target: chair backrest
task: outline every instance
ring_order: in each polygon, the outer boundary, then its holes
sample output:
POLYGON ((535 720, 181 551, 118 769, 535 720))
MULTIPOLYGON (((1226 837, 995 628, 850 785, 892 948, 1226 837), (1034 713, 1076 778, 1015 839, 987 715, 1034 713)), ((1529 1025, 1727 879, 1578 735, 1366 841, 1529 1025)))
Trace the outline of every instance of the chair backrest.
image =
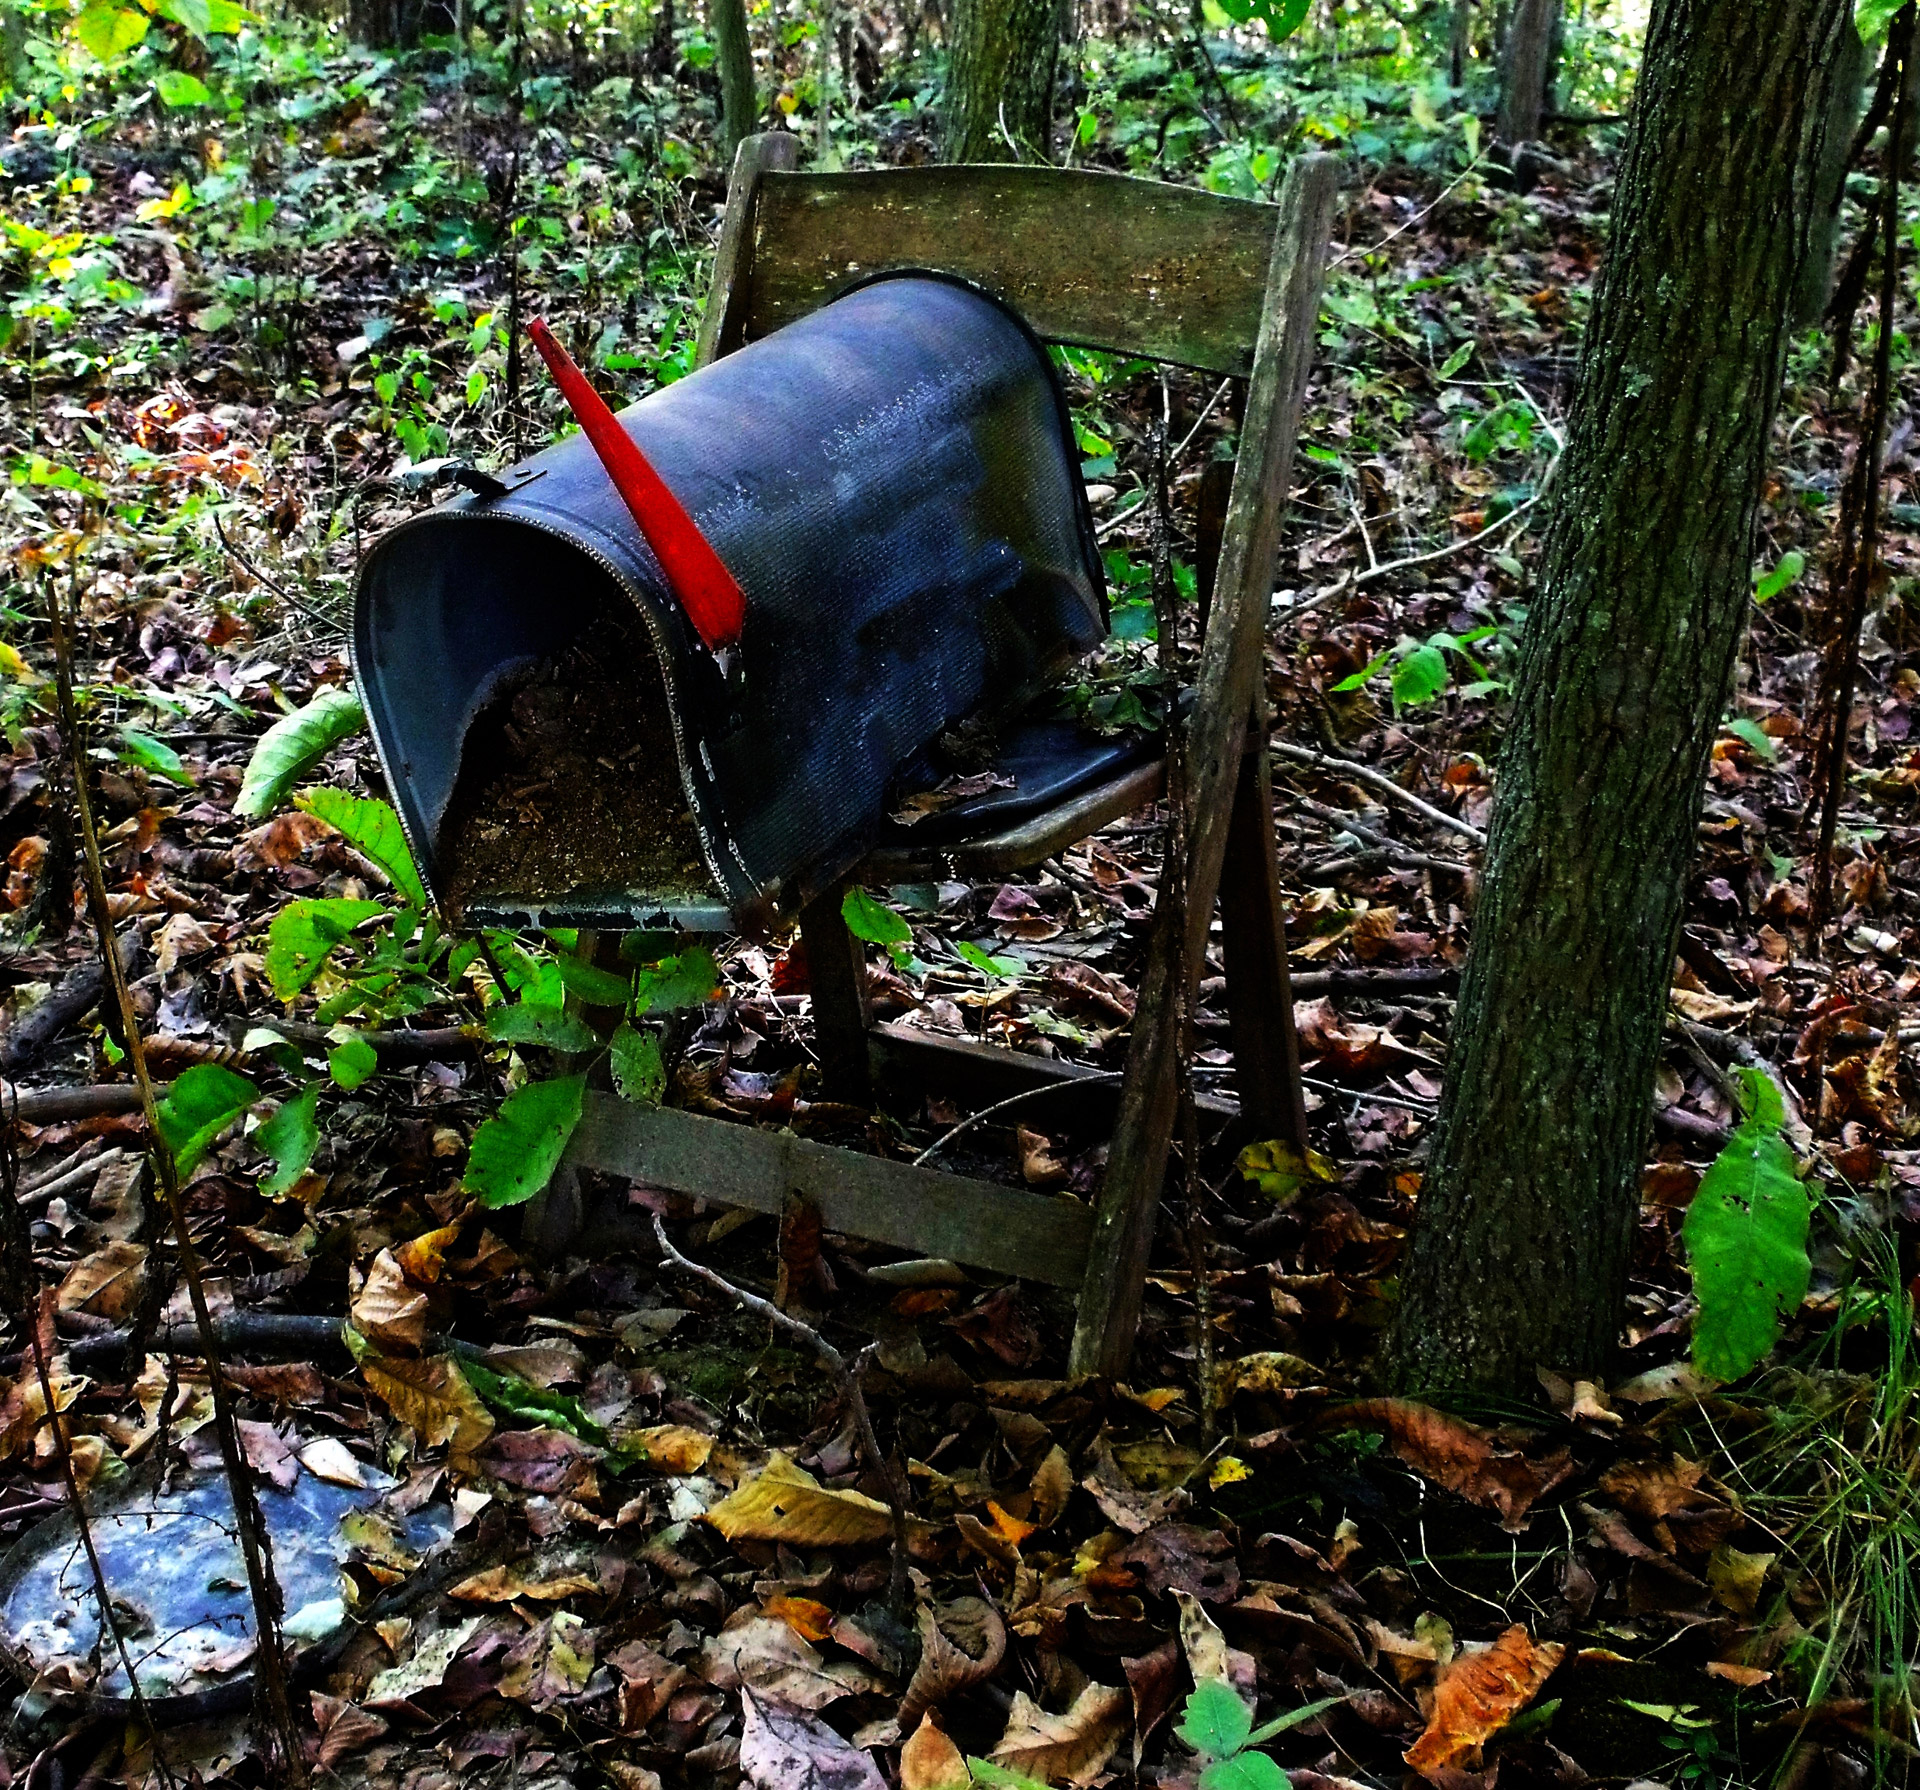
POLYGON ((834 174, 765 171, 753 185, 740 267, 714 338, 721 351, 790 323, 870 274, 907 267, 950 272, 1003 297, 1046 339, 1125 353, 1220 374, 1250 374, 1281 208, 1128 176, 1038 167, 950 166, 834 174))

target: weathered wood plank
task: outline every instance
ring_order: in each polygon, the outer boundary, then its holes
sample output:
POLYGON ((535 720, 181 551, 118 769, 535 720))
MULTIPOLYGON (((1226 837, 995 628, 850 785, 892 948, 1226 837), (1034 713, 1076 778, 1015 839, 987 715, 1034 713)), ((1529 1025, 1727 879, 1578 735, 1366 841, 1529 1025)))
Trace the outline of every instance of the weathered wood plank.
POLYGON ((741 140, 729 177, 727 202, 696 348, 696 364, 702 367, 739 344, 746 274, 752 248, 752 222, 761 176, 769 170, 792 170, 798 155, 798 140, 790 132, 756 134, 741 140))
POLYGON ((1076 1203, 824 1145, 796 1136, 673 1109, 638 1107, 605 1093, 588 1092, 584 1114, 568 1151, 567 1163, 776 1216, 796 1192, 818 1206, 828 1229, 1001 1273, 1060 1286, 1076 1286, 1084 1276, 1093 1214, 1076 1203))
POLYGON ((759 186, 743 328, 749 340, 793 321, 860 278, 892 268, 930 268, 959 275, 1006 299, 1043 338, 1136 354, 1218 373, 1245 375, 1251 371, 1280 208, 1126 176, 1025 166, 955 166, 834 174, 767 173, 759 186))
POLYGON ((1179 1036, 1177 977, 1193 978, 1204 959, 1270 610, 1272 567, 1311 354, 1337 178, 1333 157, 1299 157, 1288 170, 1247 404, 1215 592, 1197 682, 1197 702, 1188 730, 1189 848, 1184 938, 1166 909, 1159 909, 1138 999, 1123 1097, 1104 1178, 1071 1356, 1072 1371, 1123 1375, 1133 1347, 1177 1100, 1179 1036))

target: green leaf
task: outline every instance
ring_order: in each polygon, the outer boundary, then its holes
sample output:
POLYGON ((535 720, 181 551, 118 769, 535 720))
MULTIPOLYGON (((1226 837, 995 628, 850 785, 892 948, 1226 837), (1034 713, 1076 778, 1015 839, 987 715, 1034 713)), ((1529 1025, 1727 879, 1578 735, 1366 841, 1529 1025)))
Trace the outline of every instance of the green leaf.
POLYGON ((366 717, 358 697, 350 690, 330 687, 297 711, 281 718, 261 737, 251 756, 233 812, 247 818, 262 818, 285 802, 293 784, 323 758, 336 743, 365 729, 366 717))
POLYGON ((582 1113, 585 1077, 576 1075, 529 1084, 508 1097, 497 1115, 480 1126, 472 1139, 464 1183, 485 1207, 501 1207, 522 1204, 549 1183, 582 1113))
POLYGON ((1863 42, 1871 43, 1885 34, 1892 17, 1897 14, 1905 0, 1856 0, 1855 13, 1855 27, 1863 42))
POLYGON ((1457 375, 1476 351, 1477 342, 1470 341, 1458 345, 1438 371, 1437 377, 1442 380, 1450 379, 1457 375))
POLYGON ((634 979, 633 1010, 636 1015, 675 1011, 704 1003, 718 994, 720 979, 718 966, 710 950, 697 945, 640 971, 634 979))
POLYGON ((989 977, 1013 980, 1024 972, 1026 965, 1019 959, 1011 957, 996 957, 970 941, 960 940, 955 942, 956 953, 967 963, 989 977))
POLYGON ((409 905, 423 910, 429 901, 394 808, 382 799, 357 797, 335 788, 319 788, 306 791, 295 798, 295 806, 336 828, 352 847, 370 860, 409 905))
POLYGON ((1199 1790, 1288 1790, 1290 1780, 1277 1764, 1265 1754, 1255 1751, 1244 1751, 1214 1763, 1203 1771, 1198 1779, 1199 1790))
POLYGON ((1727 723, 1727 730, 1748 746, 1765 761, 1770 763, 1778 760, 1778 750, 1772 738, 1752 719, 1738 716, 1727 723))
POLYGON ((629 978, 596 966, 577 957, 564 955, 555 959, 560 979, 567 991, 592 1006, 626 1008, 632 992, 629 978))
POLYGON ((123 760, 184 787, 192 787, 193 779, 172 747, 156 737, 130 727, 122 727, 119 732, 118 756, 123 760))
POLYGON ((615 1089, 621 1098, 634 1103, 657 1105, 665 1094, 666 1078, 658 1037, 651 1031, 639 1031, 623 1021, 613 1035, 610 1046, 610 1068, 615 1089))
POLYGON ((1298 1725, 1343 1703, 1346 1699, 1340 1695, 1314 1701, 1274 1718, 1253 1731, 1248 1740, 1249 1746, 1257 1746, 1298 1725))
POLYGON ((209 0, 158 0, 156 10, 163 16, 180 25, 203 43, 211 33, 212 23, 209 0))
POLYGON ((261 1181, 259 1190, 272 1198, 286 1193, 306 1170, 316 1150, 319 1136, 317 1109, 320 1087, 316 1084, 294 1099, 282 1103, 278 1111, 255 1131, 253 1141, 277 1164, 272 1174, 261 1181))
POLYGON ((1253 0, 1250 11, 1265 27, 1271 40, 1277 43, 1293 35, 1305 21, 1310 7, 1310 0, 1253 0))
POLYGON ((1391 648, 1380 654, 1360 670, 1332 686, 1332 693, 1348 693, 1362 689, 1386 664, 1391 656, 1391 648))
POLYGON ((564 1431, 592 1444, 603 1445, 609 1440, 606 1430, 588 1414, 579 1398, 544 1390, 512 1373, 500 1371, 464 1353, 458 1357, 460 1371, 474 1391, 485 1403, 504 1414, 540 1423, 564 1431))
POLYGON ((1806 567, 1805 553, 1795 550, 1787 552, 1769 572, 1755 577, 1753 597, 1756 604, 1764 604, 1798 580, 1806 567))
POLYGON ((209 105, 213 97, 205 86, 196 76, 181 70, 169 69, 161 72, 157 78, 156 87, 163 104, 171 108, 209 105))
POLYGON ((876 899, 865 889, 856 885, 848 888, 842 902, 842 918, 849 931, 858 939, 887 947, 910 944, 912 940, 912 929, 902 917, 876 899))
POLYGON ((566 1052, 589 1050, 597 1041, 595 1033, 584 1022, 560 1008, 522 1003, 495 1006, 487 1014, 485 1028, 489 1037, 512 1044, 529 1044, 566 1052))
POLYGON ((1702 1373, 1722 1382, 1740 1379, 1771 1350, 1782 1322, 1803 1301, 1811 1278, 1807 1244, 1811 1201, 1797 1176, 1794 1154, 1780 1134, 1785 1115, 1780 1093, 1766 1074, 1751 1068, 1738 1071, 1745 1085, 1747 1116, 1708 1170, 1688 1209, 1682 1230, 1699 1310, 1694 1323, 1693 1360, 1702 1373))
POLYGON ((211 1146, 260 1096, 260 1090, 250 1079, 218 1065, 204 1064, 189 1068, 175 1080, 156 1108, 161 1135, 182 1175, 189 1173, 211 1146))
POLYGON ((102 63, 111 62, 140 43, 147 33, 149 22, 144 12, 115 5, 109 0, 93 0, 73 23, 74 35, 83 46, 102 63))
POLYGON ((1429 642, 1415 648, 1395 665, 1391 681, 1392 698, 1396 708, 1416 706, 1432 700, 1446 687, 1449 675, 1445 654, 1439 646, 1429 642))
POLYGON ((1253 1727, 1251 1706, 1224 1679, 1208 1677, 1196 1684, 1184 1707, 1183 1718, 1175 1733, 1190 1747, 1215 1759, 1224 1759, 1239 1751, 1246 1743, 1253 1727))
POLYGON ((990 1786, 992 1790, 1048 1790, 1048 1786, 1039 1781, 983 1758, 969 1756, 966 1762, 975 1783, 990 1786))
POLYGON ((337 1044, 328 1054, 329 1073, 336 1084, 345 1091, 353 1091, 373 1075, 378 1065, 377 1054, 373 1045, 361 1036, 355 1035, 337 1044))
POLYGON ((293 901, 276 915, 269 929, 266 967, 275 995, 284 1002, 305 989, 318 973, 335 947, 345 940, 357 926, 387 910, 380 901, 318 898, 293 901))

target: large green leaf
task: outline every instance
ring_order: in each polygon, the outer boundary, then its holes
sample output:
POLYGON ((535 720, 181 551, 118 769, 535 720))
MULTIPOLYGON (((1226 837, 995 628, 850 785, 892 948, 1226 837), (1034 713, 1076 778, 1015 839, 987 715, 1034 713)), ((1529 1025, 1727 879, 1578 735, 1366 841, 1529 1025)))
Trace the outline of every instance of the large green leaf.
POLYGON ((591 1006, 625 1008, 631 993, 630 976, 598 967, 578 957, 563 954, 556 959, 556 967, 566 990, 591 1006))
POLYGON ((358 697, 350 690, 330 687, 304 706, 278 720, 259 740, 250 759, 233 811, 242 817, 261 818, 285 802, 293 784, 341 740, 364 729, 367 720, 358 697))
POLYGON ((379 798, 362 798, 334 788, 316 788, 304 792, 295 799, 295 806, 334 827, 352 847, 372 862, 409 905, 423 910, 429 903, 397 815, 391 805, 379 798))
POLYGON ((261 1191, 271 1197, 286 1193, 310 1164, 318 1143, 317 1103, 320 1089, 316 1083, 296 1098, 283 1103, 275 1114, 255 1131, 253 1141, 276 1162, 275 1170, 260 1183, 261 1191))
POLYGON ((494 1410, 562 1430, 595 1445, 606 1445, 608 1432, 588 1413, 579 1398, 539 1388, 520 1376, 498 1370, 467 1354, 458 1358, 461 1371, 477 1395, 494 1410))
POLYGON ((497 1115, 477 1128, 470 1149, 464 1184, 487 1207, 515 1206, 532 1197, 550 1181, 582 1113, 585 1077, 577 1075, 529 1084, 507 1098, 497 1115))
POLYGON ((93 0, 73 23, 73 33, 81 44, 101 62, 110 62, 139 44, 146 37, 149 21, 142 11, 112 4, 110 0, 93 0))
POLYGON ((842 902, 842 918, 848 929, 857 939, 887 947, 910 944, 912 940, 911 927, 901 916, 878 901, 863 888, 855 885, 848 888, 842 902))
POLYGON ((710 949, 695 945, 675 956, 664 958, 649 968, 643 969, 635 976, 633 1010, 637 1014, 674 1011, 703 1003, 716 995, 720 981, 719 969, 710 949))
POLYGON ((355 1034, 340 1041, 328 1054, 329 1074, 343 1091, 354 1091, 376 1072, 378 1065, 376 1048, 363 1036, 355 1034))
POLYGON ((260 1096, 260 1090, 250 1079, 220 1065, 204 1064, 189 1068, 175 1080, 157 1107, 158 1128, 182 1175, 189 1173, 211 1146, 260 1096))
POLYGON ((610 1040, 610 1070, 616 1092, 625 1100, 640 1104, 658 1104, 665 1092, 666 1076, 658 1037, 654 1032, 637 1030, 623 1021, 610 1040))
POLYGON ((266 969, 277 998, 289 1001, 314 979, 335 947, 346 939, 356 926, 387 910, 379 901, 336 898, 295 900, 277 914, 269 929, 266 969))
POLYGON ((156 77, 156 87, 163 104, 170 108, 210 105, 212 97, 206 86, 195 76, 185 71, 167 68, 156 77))
POLYGON ((522 1002, 495 1005, 487 1014, 485 1028, 489 1037, 503 1042, 535 1045, 566 1052, 577 1052, 592 1048, 597 1041, 595 1033, 583 1021, 559 1008, 522 1002))
POLYGON ((152 735, 130 727, 123 727, 119 734, 118 754, 121 759, 184 787, 192 787, 193 780, 176 751, 165 742, 152 735))
POLYGON ((1290 1780, 1275 1762, 1265 1754, 1257 1751, 1242 1751, 1227 1758, 1217 1760, 1203 1771, 1198 1780, 1199 1790, 1288 1790, 1290 1780))
POLYGON ((1241 1750, 1253 1728, 1253 1711, 1248 1702, 1223 1679, 1208 1677, 1200 1680, 1187 1700, 1177 1734, 1190 1748, 1220 1760, 1241 1750))
POLYGON ((1699 1310, 1694 1323, 1693 1358, 1700 1372, 1722 1382, 1739 1379, 1771 1350, 1782 1322, 1804 1299, 1811 1275, 1807 1246, 1811 1202, 1797 1174, 1794 1154, 1781 1135, 1785 1114, 1780 1092, 1763 1072, 1751 1068, 1741 1070, 1747 1114, 1705 1176, 1687 1211, 1682 1231, 1699 1310))

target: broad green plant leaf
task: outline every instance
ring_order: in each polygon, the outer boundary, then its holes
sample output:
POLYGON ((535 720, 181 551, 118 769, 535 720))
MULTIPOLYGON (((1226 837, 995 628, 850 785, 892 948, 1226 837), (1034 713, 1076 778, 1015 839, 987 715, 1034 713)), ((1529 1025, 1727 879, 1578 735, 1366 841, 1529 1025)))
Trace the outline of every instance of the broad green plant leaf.
POLYGON ((99 61, 108 64, 143 41, 150 21, 142 11, 114 5, 110 0, 93 0, 73 23, 74 37, 99 61))
POLYGON ((170 108, 210 105, 212 97, 206 86, 196 76, 181 70, 169 69, 161 71, 156 80, 156 87, 162 103, 170 108))
POLYGON ((1770 763, 1778 759, 1778 750, 1772 739, 1758 724, 1748 717, 1737 717, 1727 722, 1727 731, 1742 741, 1764 760, 1770 763))
POLYGON ((192 1171, 215 1141, 260 1098, 260 1090, 250 1079, 220 1065, 204 1064, 189 1068, 177 1078, 156 1106, 160 1133, 182 1176, 192 1171))
POLYGON ((666 1076, 658 1038, 652 1031, 640 1031, 623 1021, 613 1034, 610 1044, 610 1069, 615 1089, 622 1099, 639 1104, 656 1105, 664 1097, 666 1076))
POLYGON ((590 1050, 597 1041, 596 1035, 583 1021, 559 1008, 535 1005, 523 1002, 497 1005, 487 1013, 485 1026, 488 1036, 502 1042, 534 1045, 565 1052, 590 1050))
POLYGON ((375 1047, 363 1037, 356 1035, 340 1041, 328 1054, 329 1073, 336 1084, 345 1091, 357 1089, 375 1073, 378 1063, 375 1047))
POLYGON ((596 966, 577 957, 564 955, 555 959, 560 979, 567 991, 591 1006, 625 1008, 632 993, 629 977, 596 966))
POLYGON ((476 1394, 492 1409, 567 1432, 594 1445, 604 1446, 609 1438, 606 1429, 590 1416, 578 1398, 541 1389, 517 1375, 495 1369, 469 1355, 462 1355, 458 1361, 461 1373, 476 1394))
POLYGON ((302 792, 293 805, 334 827, 352 847, 372 862, 387 878, 394 890, 412 907, 425 910, 429 901, 394 808, 382 799, 357 797, 338 789, 318 788, 302 792))
POLYGON ((1221 11, 1238 24, 1256 20, 1263 25, 1272 41, 1278 43, 1295 33, 1304 22, 1310 9, 1310 0, 1218 0, 1221 11))
POLYGON ((130 727, 123 727, 119 732, 118 756, 125 761, 184 787, 192 787, 193 781, 178 754, 171 746, 154 736, 130 727))
POLYGON ((842 902, 842 918, 849 931, 860 940, 890 948, 896 945, 911 945, 912 929, 901 916, 877 900, 865 889, 856 885, 848 888, 842 902))
POLYGON ((582 1113, 585 1077, 577 1075, 529 1084, 508 1097, 497 1115, 480 1126, 473 1137, 464 1179, 466 1187, 487 1207, 519 1205, 540 1191, 551 1180, 582 1113))
POLYGON ((1188 1698, 1176 1734, 1191 1748, 1214 1759, 1225 1759, 1245 1746, 1253 1729, 1252 1707, 1223 1679, 1210 1677, 1200 1680, 1188 1698))
POLYGON ((239 816, 261 819, 284 803, 294 785, 341 740, 365 729, 366 717, 358 697, 349 690, 333 688, 323 691, 303 707, 281 718, 260 738, 252 754, 233 811, 239 816))
POLYGON ((319 1087, 316 1083, 294 1099, 283 1103, 277 1112, 254 1132, 253 1141, 276 1162, 274 1171, 260 1182, 260 1190, 271 1198, 285 1194, 307 1169, 317 1148, 319 1133, 317 1114, 319 1087))
POLYGON ((1395 664, 1390 683, 1392 698, 1396 709, 1421 705, 1436 698, 1446 686, 1450 676, 1444 651, 1431 641, 1414 648, 1395 664))
POLYGON ((633 1012, 638 1016, 659 1012, 670 1012, 704 1003, 719 994, 720 972, 711 951, 702 946, 693 946, 675 956, 667 957, 635 975, 633 990, 633 1012))
POLYGON ((266 969, 276 997, 288 1001, 308 986, 321 969, 332 951, 362 923, 387 911, 379 901, 336 898, 319 898, 294 901, 276 915, 269 929, 266 969))
POLYGON ((1277 1764, 1263 1752, 1248 1750, 1214 1762, 1203 1771, 1198 1780, 1199 1790, 1287 1790, 1290 1780, 1277 1764))
POLYGON ((1898 13, 1905 0, 1856 0, 1854 16, 1856 29, 1862 41, 1870 44, 1884 35, 1892 18, 1898 13))
POLYGON ((1772 1349, 1782 1322, 1804 1300, 1811 1276, 1807 1245, 1811 1205, 1792 1151, 1781 1135, 1786 1115, 1781 1095, 1769 1077, 1757 1069, 1741 1068, 1746 1115, 1708 1171, 1687 1210, 1682 1232, 1699 1309, 1694 1325, 1693 1354, 1697 1369, 1718 1381, 1734 1381, 1745 1375, 1772 1349))
POLYGON ((1764 574, 1757 574, 1754 583, 1753 598, 1756 604, 1764 604, 1797 581, 1805 569, 1806 555, 1797 550, 1787 552, 1772 569, 1764 574))
POLYGON ((1026 964, 1020 959, 1009 956, 995 957, 972 941, 958 940, 954 946, 956 953, 971 966, 990 978, 1015 980, 1026 970, 1026 964))

